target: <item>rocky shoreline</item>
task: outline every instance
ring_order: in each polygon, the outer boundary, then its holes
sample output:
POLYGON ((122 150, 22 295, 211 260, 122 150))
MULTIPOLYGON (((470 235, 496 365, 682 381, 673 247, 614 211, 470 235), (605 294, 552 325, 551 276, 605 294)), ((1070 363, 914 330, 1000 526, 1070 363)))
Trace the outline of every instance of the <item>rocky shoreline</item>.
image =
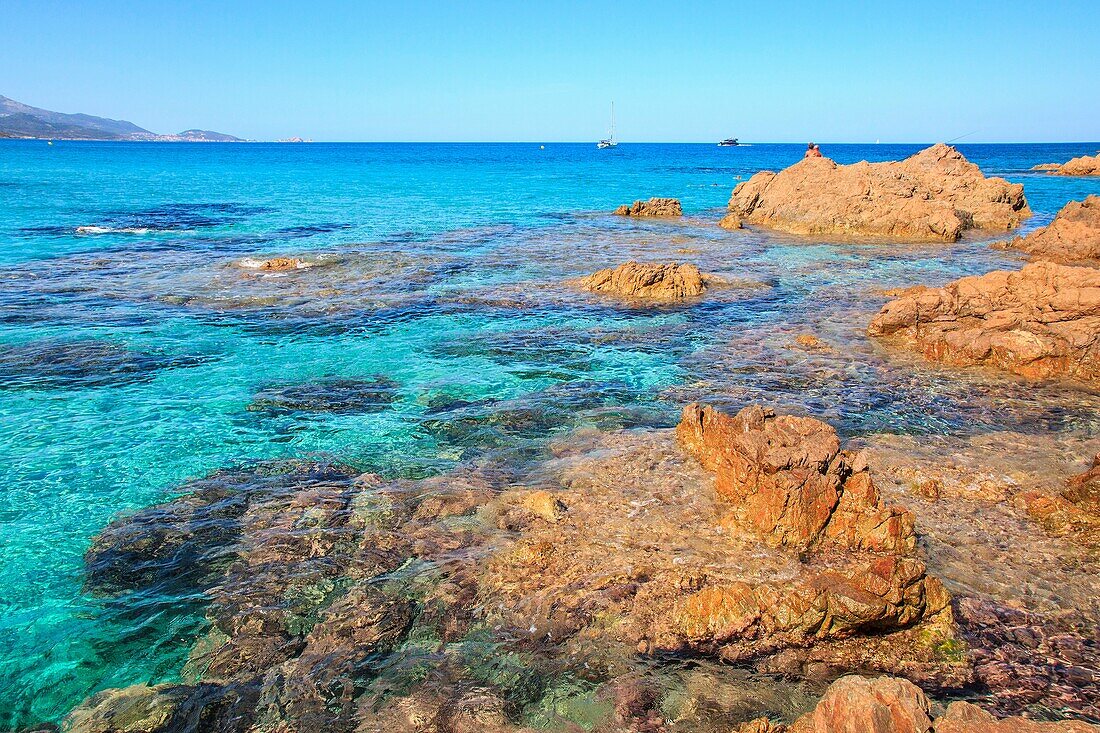
MULTIPOLYGON (((87 592, 115 605, 154 589, 201 601, 205 624, 175 682, 102 690, 70 713, 61 729, 75 733, 198 731, 380 733, 515 733, 538 730, 656 733, 1043 732, 1099 731, 1100 607, 1064 608, 1093 593, 1100 522, 1100 460, 1056 483, 1041 473, 1032 485, 991 473, 1004 466, 989 459, 987 484, 962 459, 987 460, 974 446, 957 449, 955 468, 937 451, 923 464, 913 445, 844 441, 828 422, 752 404, 736 411, 690 402, 674 430, 580 429, 551 441, 551 455, 523 468, 475 459, 430 478, 394 478, 328 460, 270 461, 231 467, 178 487, 170 501, 117 518, 94 538, 84 560, 87 592), (983 557, 950 554, 961 517, 974 517, 981 537, 1009 553, 1034 536, 1057 551, 1050 563, 1024 567, 1049 586, 1051 610, 1031 598, 1001 598, 966 587, 959 576, 989 574, 983 557)), ((989 367, 1030 380, 1063 380, 1077 388, 1094 388, 1100 375, 1100 270, 1093 268, 1096 197, 1067 205, 1049 227, 1007 243, 1037 260, 1020 268, 960 279, 941 288, 908 286, 867 322, 867 337, 947 366, 989 367)), ((1031 213, 1020 186, 985 176, 952 148, 938 144, 902 162, 839 166, 827 159, 807 159, 778 174, 760 173, 735 188, 723 228, 757 226, 794 234, 953 242, 972 229, 1008 232, 1031 213)), ((381 373, 372 378, 270 383, 257 390, 247 410, 259 420, 289 414, 365 415, 392 409, 400 384, 381 373)), ((634 306, 691 304, 728 283, 690 263, 632 261, 562 284, 634 306)), ((330 263, 276 257, 239 260, 221 276, 281 279, 313 297, 330 263)), ((540 433, 538 415, 495 412, 437 426, 485 442, 488 428, 540 433)), ((680 217, 676 199, 649 199, 614 212, 625 217, 680 217)), ((810 333, 794 339, 804 355, 838 352, 810 333)))

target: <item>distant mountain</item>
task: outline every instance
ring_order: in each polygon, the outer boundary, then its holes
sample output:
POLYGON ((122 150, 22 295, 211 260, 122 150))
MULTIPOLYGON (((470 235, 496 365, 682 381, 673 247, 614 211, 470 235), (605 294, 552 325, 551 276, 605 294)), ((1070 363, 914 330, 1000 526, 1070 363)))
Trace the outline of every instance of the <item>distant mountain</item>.
POLYGON ((188 130, 176 135, 159 135, 127 121, 104 118, 83 114, 66 114, 33 107, 0 95, 0 137, 12 138, 152 141, 201 141, 236 142, 242 140, 233 136, 202 130, 188 130))
POLYGON ((195 129, 191 129, 179 133, 175 137, 191 141, 214 142, 244 142, 243 139, 230 135, 211 131, 195 129))

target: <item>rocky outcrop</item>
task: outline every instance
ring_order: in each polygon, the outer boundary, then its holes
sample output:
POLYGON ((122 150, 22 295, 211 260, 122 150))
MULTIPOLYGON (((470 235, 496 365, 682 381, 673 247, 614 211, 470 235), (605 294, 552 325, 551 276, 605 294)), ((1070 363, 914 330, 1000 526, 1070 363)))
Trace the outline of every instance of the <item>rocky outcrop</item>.
POLYGON ((851 675, 834 682, 814 709, 791 724, 786 733, 1060 733, 1096 733, 1100 727, 1077 721, 1038 722, 1019 717, 999 719, 974 704, 959 701, 951 703, 942 715, 933 719, 933 708, 928 698, 919 688, 908 681, 889 677, 869 678, 851 675))
POLYGON ((674 198, 664 198, 652 197, 648 201, 638 200, 629 205, 621 205, 615 210, 615 215, 638 217, 677 217, 682 216, 682 207, 680 201, 674 198))
POLYGON ((956 365, 990 365, 1034 380, 1063 376, 1090 383, 1100 378, 1100 270, 1086 267, 1072 267, 1046 262, 1035 262, 1017 272, 997 271, 980 276, 963 278, 942 288, 915 290, 885 305, 869 324, 869 334, 923 354, 928 359, 956 365))
POLYGON ((865 462, 859 454, 841 450, 838 435, 831 426, 812 418, 779 415, 754 405, 731 417, 705 405, 693 404, 686 407, 676 432, 681 444, 707 468, 716 472, 716 491, 733 502, 744 525, 753 527, 770 543, 802 550, 824 545, 879 552, 910 552, 915 548, 914 521, 912 513, 882 505, 865 462))
POLYGON ((262 271, 265 272, 279 272, 292 271, 312 267, 313 263, 307 262, 298 258, 286 257, 278 257, 270 259, 262 260, 250 258, 245 258, 237 262, 237 265, 242 268, 262 271))
POLYGON ((1031 214, 1023 194, 1023 187, 998 178, 988 178, 954 148, 939 143, 899 162, 838 164, 827 158, 806 158, 779 173, 761 172, 734 188, 728 209, 746 223, 800 235, 872 236, 921 241, 956 241, 969 229, 1009 231, 1031 214))
POLYGON ((1035 166, 1032 170, 1049 172, 1054 175, 1073 176, 1095 176, 1100 175, 1100 154, 1076 157, 1063 164, 1046 164, 1035 166))
POLYGON ((757 665, 769 671, 796 674, 806 664, 867 666, 961 682, 969 677, 965 667, 938 651, 952 632, 947 592, 913 555, 912 516, 881 506, 863 466, 840 447, 833 429, 814 420, 768 416, 756 407, 735 420, 696 406, 688 409, 680 431, 689 453, 701 456, 698 464, 660 437, 621 436, 602 443, 582 460, 563 458, 562 473, 554 478, 568 488, 558 494, 565 509, 540 518, 514 498, 496 506, 500 525, 519 532, 516 541, 493 554, 481 579, 481 596, 490 600, 490 619, 531 640, 550 639, 588 660, 594 648, 617 647, 644 655, 691 653, 757 665), (787 494, 787 510, 764 517, 775 506, 759 499, 787 494), (736 433, 756 418, 764 424, 742 442, 736 433), (734 449, 721 444, 726 438, 735 442, 734 449), (718 467, 717 483, 708 469, 718 467), (745 486, 735 486, 735 472, 745 486))
POLYGON ((1025 251, 1035 258, 1065 263, 1082 263, 1093 264, 1100 263, 1100 196, 1091 195, 1080 201, 1069 202, 1060 210, 1051 224, 1024 237, 1019 237, 1000 245, 1025 251))
POLYGON ((399 396, 399 383, 382 376, 370 379, 327 378, 312 382, 268 385, 257 392, 247 409, 252 412, 260 412, 267 416, 287 414, 322 412, 336 414, 369 414, 387 409, 399 396))
POLYGON ((702 295, 717 279, 712 276, 702 274, 695 265, 671 263, 664 264, 629 261, 615 268, 601 270, 578 281, 578 286, 588 291, 631 299, 669 301, 682 300, 702 295))

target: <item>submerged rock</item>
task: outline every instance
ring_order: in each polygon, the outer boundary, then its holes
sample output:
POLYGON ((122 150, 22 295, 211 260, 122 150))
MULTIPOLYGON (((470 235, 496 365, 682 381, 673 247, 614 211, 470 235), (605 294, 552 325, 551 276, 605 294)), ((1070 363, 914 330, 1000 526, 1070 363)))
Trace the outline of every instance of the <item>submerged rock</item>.
POLYGON ((622 216, 645 217, 677 217, 682 216, 682 207, 680 201, 674 198, 663 198, 653 197, 647 201, 638 200, 629 205, 622 205, 616 209, 615 214, 622 216))
POLYGON ((75 389, 125 385, 152 381, 161 370, 196 367, 205 362, 205 358, 196 356, 175 356, 152 352, 135 351, 122 344, 108 341, 87 339, 67 341, 54 339, 44 339, 20 344, 7 344, 0 351, 0 390, 41 389, 75 389))
POLYGON ((1100 154, 1092 156, 1082 156, 1076 157, 1063 164, 1052 163, 1034 166, 1032 170, 1049 172, 1054 175, 1073 176, 1095 176, 1100 175, 1100 154))
POLYGON ((384 376, 368 380, 336 378, 323 379, 313 382, 269 386, 257 392, 248 407, 248 411, 272 413, 318 412, 341 414, 369 414, 387 409, 398 397, 398 383, 384 376))
POLYGON ((1068 610, 1045 616, 1012 606, 978 598, 962 598, 954 605, 961 635, 971 649, 976 683, 991 693, 989 704, 998 714, 1018 714, 1036 707, 1040 710, 1055 709, 1100 720, 1100 701, 1095 694, 1100 678, 1100 643, 1095 622, 1081 611, 1068 610))
POLYGON ((926 359, 957 365, 990 365, 1034 380, 1062 376, 1091 383, 1100 378, 1100 270, 1037 261, 1016 272, 1000 271, 961 279, 937 289, 929 288, 910 293, 887 304, 871 321, 868 331, 871 336, 887 339, 923 354, 926 359))
POLYGON ((1068 480, 1065 488, 1053 495, 1041 492, 1024 492, 1016 500, 1046 529, 1054 534, 1067 536, 1089 547, 1100 548, 1100 455, 1096 455, 1089 470, 1068 480))
POLYGON ((1023 194, 1023 187, 998 178, 988 178, 954 148, 940 143, 899 162, 838 164, 827 158, 806 158, 779 173, 761 172, 734 188, 728 210, 747 223, 800 235, 882 236, 919 241, 957 241, 966 229, 1011 230, 1031 214, 1023 194))
POLYGON ((1082 201, 1071 201, 1060 210, 1051 224, 1024 237, 1019 237, 1001 244, 1002 247, 1020 249, 1036 258, 1066 263, 1080 262, 1085 263, 1100 263, 1100 196, 1090 195, 1082 201))
POLYGON ((650 300, 681 300, 702 295, 717 280, 712 276, 702 274, 695 265, 670 263, 664 264, 630 261, 612 269, 601 270, 578 281, 579 286, 588 291, 627 298, 650 300))

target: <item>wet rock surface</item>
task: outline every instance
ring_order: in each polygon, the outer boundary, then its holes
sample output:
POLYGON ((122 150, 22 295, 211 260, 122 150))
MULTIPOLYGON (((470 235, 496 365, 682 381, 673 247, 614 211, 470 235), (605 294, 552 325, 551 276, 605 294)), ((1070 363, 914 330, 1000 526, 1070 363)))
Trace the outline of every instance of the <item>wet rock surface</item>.
POLYGON ((871 336, 882 338, 922 354, 928 359, 955 365, 990 365, 1030 379, 1066 377, 1093 384, 1100 375, 1100 270, 1039 262, 1028 265, 1018 272, 1000 271, 961 279, 941 288, 916 289, 887 304, 871 321, 868 331, 871 336))
POLYGON ((664 198, 654 197, 647 200, 638 200, 629 205, 622 205, 616 209, 615 214, 620 216, 643 217, 681 217, 683 212, 680 201, 673 198, 664 198))
POLYGON ((1051 224, 1024 237, 1019 237, 1005 243, 1001 246, 1025 251, 1034 258, 1066 263, 1100 264, 1100 196, 1091 195, 1080 201, 1071 201, 1060 210, 1051 224))
POLYGON ((673 301, 696 297, 706 292, 709 285, 716 284, 716 278, 701 273, 695 265, 674 263, 662 264, 630 261, 612 269, 601 270, 578 281, 578 287, 592 292, 616 296, 627 299, 673 301))
POLYGON ((744 222, 798 235, 885 236, 904 240, 956 242, 967 229, 1006 231, 1015 227, 1031 213, 1023 194, 1023 187, 998 178, 987 178, 955 149, 940 143, 899 162, 838 164, 827 158, 807 158, 778 173, 763 171, 735 187, 728 208, 744 222))

